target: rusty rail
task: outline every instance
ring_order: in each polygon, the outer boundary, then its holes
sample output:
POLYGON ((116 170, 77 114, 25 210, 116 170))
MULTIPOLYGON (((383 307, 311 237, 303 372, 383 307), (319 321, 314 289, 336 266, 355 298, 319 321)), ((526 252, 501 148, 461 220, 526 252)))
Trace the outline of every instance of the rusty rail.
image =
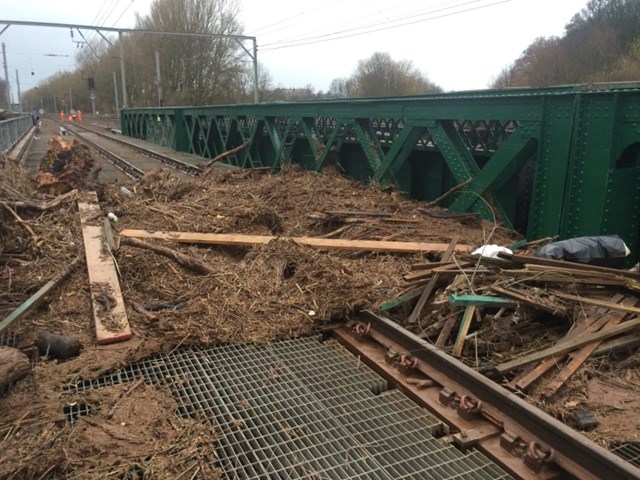
POLYGON ((462 448, 474 447, 482 451, 518 478, 527 479, 577 478, 581 479, 640 479, 640 470, 480 374, 389 320, 368 311, 359 313, 359 320, 348 327, 342 327, 333 331, 333 335, 343 344, 371 367, 395 383, 397 387, 437 415, 452 429, 452 441, 462 448))

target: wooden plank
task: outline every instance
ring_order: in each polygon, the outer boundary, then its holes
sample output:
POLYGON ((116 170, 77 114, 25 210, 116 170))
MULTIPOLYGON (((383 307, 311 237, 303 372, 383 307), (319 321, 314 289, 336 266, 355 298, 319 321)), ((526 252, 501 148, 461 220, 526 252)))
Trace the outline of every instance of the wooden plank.
MULTIPOLYGON (((546 383, 542 391, 543 395, 548 396, 554 395, 575 373, 595 350, 601 345, 602 340, 585 345, 577 352, 571 354, 571 359, 551 381, 546 383)), ((593 329, 602 328, 606 329, 618 325, 628 314, 621 312, 612 312, 606 319, 605 325, 601 327, 593 325, 593 329)), ((628 298, 623 300, 630 304, 636 304, 635 299, 628 298)))
POLYGON ((622 312, 635 314, 636 315, 640 315, 640 308, 633 306, 629 306, 614 302, 590 298, 589 297, 577 296, 554 291, 553 295, 557 297, 599 307, 622 312))
MULTIPOLYGON (((181 243, 194 243, 214 245, 249 246, 263 245, 275 240, 290 241, 316 249, 351 251, 389 252, 399 253, 445 252, 449 244, 420 242, 406 242, 336 239, 312 237, 280 237, 256 235, 200 233, 194 232, 182 232, 160 231, 153 232, 142 230, 126 229, 119 233, 123 237, 129 237, 143 239, 159 239, 181 243)), ((468 252, 473 248, 468 245, 456 245, 455 252, 468 252)))
MULTIPOLYGON (((457 274, 459 270, 471 266, 471 264, 467 262, 462 262, 458 264, 451 262, 437 268, 438 273, 445 273, 449 272, 452 274, 457 274)), ((424 279, 429 277, 433 274, 435 269, 430 269, 428 270, 417 271, 403 275, 403 279, 408 282, 412 282, 418 280, 424 279)))
POLYGON ((81 220, 87 267, 89 278, 96 334, 96 340, 98 344, 107 344, 127 340, 133 336, 129 324, 115 266, 111 256, 106 249, 104 226, 101 221, 99 225, 89 225, 88 221, 101 211, 95 192, 91 192, 77 203, 81 220))
POLYGON ((491 369, 494 372, 501 374, 506 373, 510 371, 550 357, 569 352, 589 343, 606 339, 632 330, 640 326, 640 318, 635 318, 614 327, 591 334, 582 336, 575 339, 557 344, 552 347, 503 363, 491 369))
MULTIPOLYGON (((431 278, 429 282, 424 289, 413 310, 407 320, 408 323, 416 323, 428 299, 434 290, 439 277, 439 273, 435 273, 431 278)), ((459 239, 457 235, 451 241, 441 260, 444 262, 448 261, 454 250, 459 239)))
POLYGON ((81 259, 77 258, 76 257, 62 273, 50 280, 12 312, 0 322, 0 332, 11 325, 15 321, 22 317, 40 303, 47 294, 64 280, 76 267, 81 259))
POLYGON ((485 306, 508 307, 514 307, 518 304, 511 299, 499 297, 483 295, 460 294, 462 295, 455 294, 451 294, 448 299, 452 305, 461 306, 485 306))
POLYGON ((423 291, 419 289, 415 289, 411 291, 394 299, 384 303, 380 306, 379 310, 383 312, 390 310, 402 304, 415 298, 420 296, 423 291))
MULTIPOLYGON (((518 389, 525 392, 529 387, 545 373, 558 364, 564 356, 561 357, 552 357, 545 360, 533 369, 517 376, 508 383, 508 386, 513 389, 518 389)), ((597 309, 598 316, 589 318, 585 321, 578 324, 563 337, 563 340, 570 340, 578 337, 584 333, 588 328, 600 319, 605 312, 605 309, 597 309)), ((609 300, 616 302, 622 301, 625 297, 621 294, 616 294, 609 300)), ((594 328, 592 331, 596 331, 594 328)))
POLYGON ((475 305, 471 305, 466 308, 461 322, 456 340, 452 352, 454 356, 460 356, 464 344, 465 338, 468 333, 473 317, 475 313, 476 307, 475 305))
POLYGON ((565 308, 561 309, 554 306, 545 305, 529 298, 525 295, 520 292, 516 291, 512 289, 508 289, 500 287, 494 285, 489 288, 496 292, 515 299, 520 302, 528 305, 536 309, 540 309, 552 314, 553 315, 560 315, 565 316, 567 312, 565 308))
POLYGON ((636 272, 592 265, 545 258, 527 255, 521 255, 502 253, 497 254, 501 258, 513 261, 517 263, 526 264, 533 264, 544 265, 552 267, 556 267, 567 268, 612 274, 640 280, 640 273, 636 272))
POLYGON ((436 347, 440 348, 444 347, 449 336, 453 328, 459 319, 454 315, 447 319, 435 343, 436 347))

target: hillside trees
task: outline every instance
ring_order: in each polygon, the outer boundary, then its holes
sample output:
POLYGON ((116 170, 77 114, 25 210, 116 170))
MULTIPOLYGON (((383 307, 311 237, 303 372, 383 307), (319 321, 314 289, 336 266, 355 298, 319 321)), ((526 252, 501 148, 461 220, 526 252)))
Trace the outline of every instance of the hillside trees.
POLYGON ((631 81, 638 80, 638 69, 633 65, 638 59, 636 48, 640 35, 640 3, 636 0, 591 0, 582 11, 576 14, 565 28, 564 37, 537 38, 511 66, 501 72, 492 85, 495 88, 528 86, 533 87, 567 84, 618 81, 631 81))

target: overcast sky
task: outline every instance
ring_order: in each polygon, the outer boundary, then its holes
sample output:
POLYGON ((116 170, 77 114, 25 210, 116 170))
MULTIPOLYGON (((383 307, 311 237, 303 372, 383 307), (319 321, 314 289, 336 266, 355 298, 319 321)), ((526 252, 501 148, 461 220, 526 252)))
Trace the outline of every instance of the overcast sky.
MULTIPOLYGON (((395 60, 408 59, 429 78, 447 91, 485 89, 500 70, 516 59, 535 38, 563 34, 564 26, 586 5, 587 0, 328 0, 322 2, 303 0, 239 0, 246 35, 257 36, 260 61, 267 67, 275 84, 287 87, 302 87, 310 83, 316 90, 327 90, 332 79, 350 76, 359 60, 369 58, 375 51, 387 51, 395 60)), ((76 31, 72 40, 69 30, 61 29, 11 26, 0 38, 6 46, 9 79, 15 96, 16 68, 19 72, 21 91, 28 90, 53 73, 74 69, 74 55, 82 38, 76 31)), ((110 26, 134 28, 135 14, 146 15, 152 0, 0 0, 0 19, 110 26)), ((90 39, 95 34, 84 30, 85 37, 90 39)))

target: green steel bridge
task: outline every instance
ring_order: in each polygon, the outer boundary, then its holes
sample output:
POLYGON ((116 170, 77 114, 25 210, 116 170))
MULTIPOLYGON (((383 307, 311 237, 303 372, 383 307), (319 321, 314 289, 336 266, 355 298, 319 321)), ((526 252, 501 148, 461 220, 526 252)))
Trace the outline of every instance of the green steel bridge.
POLYGON ((631 248, 636 262, 640 248, 638 213, 640 190, 640 84, 610 84, 571 86, 540 89, 516 89, 464 92, 421 96, 286 103, 269 103, 200 107, 132 108, 121 111, 122 134, 210 158, 238 147, 245 146, 225 159, 227 163, 245 168, 269 166, 276 172, 283 164, 294 163, 318 172, 329 164, 362 181, 394 185, 414 199, 432 200, 462 182, 470 182, 444 204, 453 212, 476 212, 488 219, 494 218, 532 239, 555 235, 565 238, 587 235, 619 234, 631 248))

